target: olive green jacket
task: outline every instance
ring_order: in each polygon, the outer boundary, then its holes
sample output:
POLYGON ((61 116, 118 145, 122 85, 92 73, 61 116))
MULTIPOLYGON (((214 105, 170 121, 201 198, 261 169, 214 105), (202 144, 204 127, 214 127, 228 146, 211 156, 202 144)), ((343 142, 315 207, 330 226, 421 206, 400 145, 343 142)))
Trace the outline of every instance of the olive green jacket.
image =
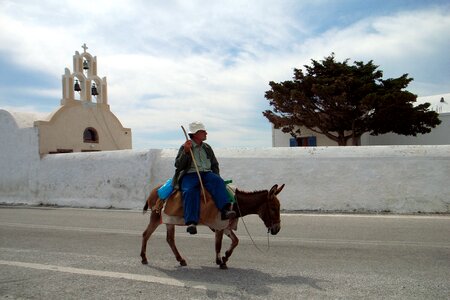
MULTIPOLYGON (((181 180, 182 178, 191 167, 192 162, 192 158, 190 153, 186 153, 184 150, 184 145, 182 145, 179 150, 177 156, 175 160, 175 166, 176 170, 174 176, 172 180, 172 184, 175 189, 179 189, 181 180)), ((211 170, 218 175, 220 175, 219 164, 212 149, 210 145, 204 142, 203 141, 201 147, 206 151, 207 157, 211 163, 211 170)))

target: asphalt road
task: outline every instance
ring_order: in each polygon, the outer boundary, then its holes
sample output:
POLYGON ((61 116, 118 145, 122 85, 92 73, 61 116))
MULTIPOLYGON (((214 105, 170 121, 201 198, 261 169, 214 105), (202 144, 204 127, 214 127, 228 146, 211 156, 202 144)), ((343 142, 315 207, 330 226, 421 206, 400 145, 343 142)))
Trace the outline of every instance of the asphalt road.
MULTIPOLYGON (((189 265, 185 268, 178 265, 165 240, 165 227, 161 226, 148 243, 149 266, 141 265, 139 256, 142 232, 146 226, 149 216, 136 211, 54 208, 0 207, 0 298, 6 299, 249 299, 450 299, 450 216, 400 216, 283 214, 281 233, 268 239, 263 223, 255 216, 244 218, 245 223, 259 250, 254 246, 240 220, 238 232, 240 243, 229 262, 227 270, 220 270, 214 263, 214 237, 208 228, 201 227, 197 236, 189 236, 183 227, 177 227, 177 246, 189 265)), ((227 238, 223 245, 228 248, 229 242, 227 238)))

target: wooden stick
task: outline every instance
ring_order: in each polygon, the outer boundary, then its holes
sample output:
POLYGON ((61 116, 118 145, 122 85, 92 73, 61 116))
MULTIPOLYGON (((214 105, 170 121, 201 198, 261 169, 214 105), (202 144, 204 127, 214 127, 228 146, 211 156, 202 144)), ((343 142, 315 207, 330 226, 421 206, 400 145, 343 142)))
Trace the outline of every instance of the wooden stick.
MULTIPOLYGON (((192 148, 190 148, 190 153, 193 160, 197 175, 198 175, 199 180, 203 196, 204 203, 206 204, 206 196, 205 191, 200 173, 193 153, 192 148)), ((185 135, 187 142, 189 139, 189 138, 184 127, 182 125, 181 127, 185 135)))

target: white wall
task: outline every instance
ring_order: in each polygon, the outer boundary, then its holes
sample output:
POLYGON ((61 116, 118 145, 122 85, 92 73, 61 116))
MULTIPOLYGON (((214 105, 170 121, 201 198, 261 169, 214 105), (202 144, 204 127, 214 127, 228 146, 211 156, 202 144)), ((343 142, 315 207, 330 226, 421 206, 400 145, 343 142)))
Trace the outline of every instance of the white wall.
MULTIPOLYGON (((240 189, 250 191, 270 188, 274 184, 287 184, 280 196, 284 210, 359 211, 389 211, 397 213, 428 212, 450 213, 450 146, 403 146, 337 147, 238 149, 214 149, 221 165, 222 175, 225 179, 233 179, 233 183, 240 189)), ((20 203, 88 207, 107 207, 141 209, 150 189, 173 175, 176 149, 137 151, 130 150, 92 153, 76 153, 49 155, 40 160, 38 156, 25 150, 10 151, 9 155, 3 155, 4 148, 0 148, 0 202, 10 204, 20 203), (9 179, 13 169, 14 180, 9 179)))
POLYGON ((280 195, 283 201, 282 207, 289 210, 362 211, 389 211, 403 213, 420 211, 425 212, 449 212, 450 196, 449 180, 450 176, 450 146, 406 146, 348 147, 276 148, 255 150, 249 149, 235 150, 226 154, 219 153, 224 171, 224 177, 231 177, 239 187, 247 190, 269 188, 274 183, 285 183, 286 187, 280 195))
POLYGON ((377 136, 372 136, 366 133, 361 138, 361 144, 364 145, 432 145, 450 145, 450 113, 443 113, 439 115, 439 119, 441 120, 441 124, 434 128, 433 128, 431 132, 427 134, 419 134, 416 136, 407 136, 390 133, 385 134, 377 136))
POLYGON ((33 127, 27 127, 21 122, 17 123, 15 118, 8 112, 0 109, 0 202, 14 203, 18 199, 29 197, 32 182, 39 164, 39 151, 37 129, 33 127))

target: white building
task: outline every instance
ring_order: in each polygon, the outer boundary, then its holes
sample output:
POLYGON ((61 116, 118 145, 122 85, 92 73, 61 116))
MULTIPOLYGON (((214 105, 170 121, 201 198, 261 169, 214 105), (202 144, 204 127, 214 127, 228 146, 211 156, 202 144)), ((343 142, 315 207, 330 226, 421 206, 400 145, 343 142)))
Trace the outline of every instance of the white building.
MULTIPOLYGON (((446 145, 450 145, 450 93, 437 95, 421 97, 417 97, 417 104, 427 103, 431 104, 430 109, 439 113, 439 117, 441 124, 434 128, 427 134, 419 134, 416 136, 407 136, 390 133, 377 136, 372 136, 367 133, 363 134, 361 138, 361 145, 446 145)), ((324 135, 318 134, 306 128, 302 129, 302 137, 295 139, 289 133, 284 133, 279 129, 272 128, 272 147, 279 147, 314 146, 337 146, 336 142, 328 138, 324 135)))
POLYGON ((132 145, 131 129, 123 127, 120 121, 112 112, 108 103, 106 77, 100 78, 97 74, 97 58, 86 51, 87 47, 83 45, 84 52, 80 54, 77 50, 73 58, 73 72, 66 68, 62 80, 62 95, 61 104, 54 112, 46 114, 38 113, 14 112, 0 109, 0 140, 9 142, 4 146, 6 152, 14 152, 26 147, 36 147, 35 151, 42 156, 50 153, 86 152, 131 149, 132 145))

